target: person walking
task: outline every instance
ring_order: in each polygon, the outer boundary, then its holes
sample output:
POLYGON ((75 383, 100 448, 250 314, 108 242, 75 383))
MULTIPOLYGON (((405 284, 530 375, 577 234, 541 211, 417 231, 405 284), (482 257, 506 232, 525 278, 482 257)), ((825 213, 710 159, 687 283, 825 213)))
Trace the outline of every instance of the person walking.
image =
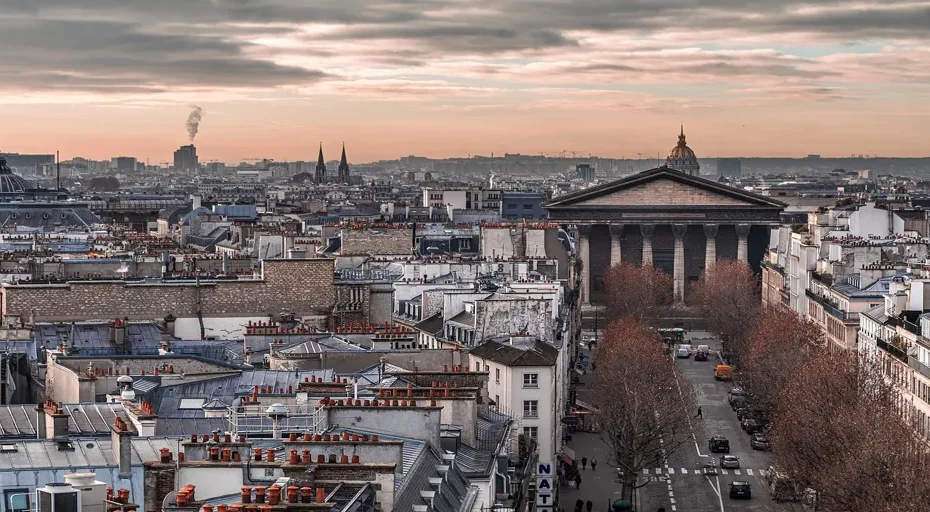
POLYGON ((696 418, 702 418, 702 411, 701 407, 698 407, 697 411, 696 418))
POLYGON ((583 512, 584 505, 584 501, 580 499, 576 500, 575 508, 575 512, 583 512))
POLYGON ((581 461, 582 463, 583 470, 586 470, 587 462, 588 464, 588 459, 585 457, 583 457, 581 461))
POLYGON ((596 458, 592 458, 592 459, 590 462, 592 467, 592 471, 595 471, 596 469, 597 462, 596 458))
POLYGON ((593 506, 593 504, 591 500, 588 500, 586 503, 585 507, 587 511, 588 512, 592 512, 593 506))
POLYGON ((582 481, 580 474, 579 474, 575 476, 576 489, 579 490, 580 490, 580 486, 582 481))

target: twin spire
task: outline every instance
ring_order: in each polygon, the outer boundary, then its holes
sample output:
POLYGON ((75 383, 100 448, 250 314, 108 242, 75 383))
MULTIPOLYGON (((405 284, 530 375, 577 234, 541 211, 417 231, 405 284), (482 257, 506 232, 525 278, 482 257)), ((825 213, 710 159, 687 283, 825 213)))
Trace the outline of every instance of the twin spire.
MULTIPOLYGON (((327 169, 322 149, 322 142, 319 148, 318 158, 315 173, 315 182, 319 184, 327 182, 327 169)), ((345 144, 343 143, 341 158, 337 170, 339 183, 348 183, 349 179, 350 169, 347 160, 345 148, 345 144)))

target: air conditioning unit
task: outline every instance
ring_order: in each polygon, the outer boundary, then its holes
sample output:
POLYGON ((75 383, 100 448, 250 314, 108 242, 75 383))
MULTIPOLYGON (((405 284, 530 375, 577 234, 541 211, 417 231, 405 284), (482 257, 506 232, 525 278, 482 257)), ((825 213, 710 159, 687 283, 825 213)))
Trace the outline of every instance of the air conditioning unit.
POLYGON ((69 484, 65 483, 49 483, 43 488, 36 490, 36 494, 37 512, 81 512, 81 493, 69 484))

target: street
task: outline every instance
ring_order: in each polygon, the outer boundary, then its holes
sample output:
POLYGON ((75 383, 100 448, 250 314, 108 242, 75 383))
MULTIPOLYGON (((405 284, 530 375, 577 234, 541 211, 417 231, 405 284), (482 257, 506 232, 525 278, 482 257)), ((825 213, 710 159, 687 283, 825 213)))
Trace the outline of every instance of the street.
MULTIPOLYGON (((676 360, 676 368, 682 381, 690 382, 697 395, 697 402, 702 411, 702 417, 696 417, 697 411, 689 411, 694 438, 671 454, 663 464, 644 470, 640 478, 645 485, 639 489, 636 510, 642 512, 653 512, 664 506, 667 512, 716 512, 720 511, 787 512, 801 512, 801 504, 776 503, 770 498, 764 474, 772 462, 769 452, 753 450, 750 445, 750 436, 741 430, 736 415, 727 402, 727 392, 734 384, 714 380, 713 371, 717 363, 715 355, 707 361, 696 361, 692 358, 676 360), (739 457, 740 469, 721 469, 719 460, 720 454, 709 454, 708 439, 715 435, 722 435, 730 441, 730 454, 739 457), (745 481, 751 485, 752 498, 748 500, 729 499, 729 484, 735 481, 745 481), (716 476, 706 476, 700 469, 712 460, 716 459, 718 467, 716 476)), ((576 498, 594 501, 595 510, 602 510, 606 501, 618 498, 620 489, 615 469, 602 463, 594 473, 590 467, 582 475, 583 480, 581 492, 563 487, 562 507, 571 511, 576 498)), ((573 448, 578 458, 596 456, 601 460, 606 460, 606 447, 596 434, 576 433, 569 446, 573 448)), ((710 345, 711 351, 720 351, 720 342, 705 332, 693 332, 687 336, 693 347, 702 344, 710 345)), ((594 377, 590 371, 582 378, 582 382, 592 382, 594 377)), ((583 400, 589 385, 579 390, 579 399, 583 400)))

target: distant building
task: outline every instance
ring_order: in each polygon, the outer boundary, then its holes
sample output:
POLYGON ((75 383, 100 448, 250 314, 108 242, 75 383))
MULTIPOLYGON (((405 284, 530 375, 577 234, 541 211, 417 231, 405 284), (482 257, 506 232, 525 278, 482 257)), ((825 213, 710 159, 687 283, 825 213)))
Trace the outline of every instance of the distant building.
POLYGON ((541 206, 547 199, 545 192, 535 191, 503 191, 501 198, 501 208, 500 213, 502 218, 506 220, 518 220, 522 219, 531 220, 541 220, 548 217, 547 211, 541 206))
POLYGON ((195 146, 192 144, 185 146, 181 146, 174 154, 174 168, 177 170, 194 170, 199 167, 199 163, 195 146))
POLYGON ((343 145, 341 157, 340 162, 337 169, 338 175, 338 179, 340 183, 350 183, 350 169, 348 164, 346 156, 345 145, 343 145))
POLYGON ((51 154, 30 154, 8 153, 0 153, 0 157, 4 158, 8 166, 12 168, 22 169, 29 168, 37 168, 46 165, 55 165, 55 155, 51 154))
POLYGON ((589 164, 576 164, 576 172, 579 178, 586 182, 594 181, 596 176, 596 172, 594 168, 589 164))
POLYGON ((114 157, 111 161, 112 167, 118 171, 136 171, 137 159, 132 157, 119 156, 121 157, 114 157))
POLYGON ((736 158, 722 158, 718 160, 718 174, 727 177, 741 177, 741 160, 736 158))
POLYGON ((423 188, 422 195, 423 206, 437 208, 448 207, 461 210, 479 210, 488 209, 498 211, 500 207, 501 197, 501 191, 480 188, 460 189, 453 189, 423 188))
POLYGON ((673 169, 692 176, 699 176, 700 166, 695 153, 688 147, 682 125, 678 144, 672 149, 667 158, 666 165, 669 169, 673 169))

